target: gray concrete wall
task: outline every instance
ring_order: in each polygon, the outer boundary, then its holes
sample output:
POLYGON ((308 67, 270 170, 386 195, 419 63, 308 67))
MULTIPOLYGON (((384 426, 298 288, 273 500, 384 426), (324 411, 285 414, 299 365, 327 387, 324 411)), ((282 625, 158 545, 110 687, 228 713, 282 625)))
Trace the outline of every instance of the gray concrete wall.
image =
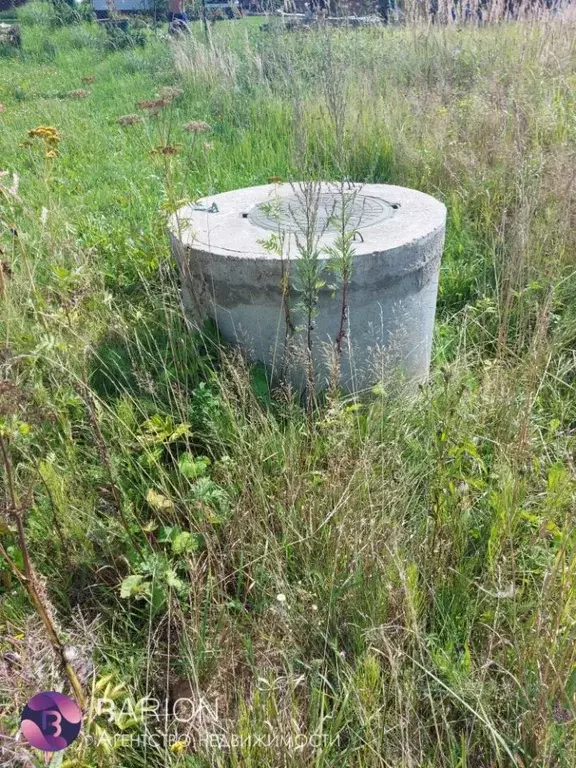
MULTIPOLYGON (((443 247, 446 211, 442 204, 423 193, 385 185, 365 185, 360 192, 381 197, 400 206, 395 217, 359 230, 363 239, 357 242, 348 294, 349 333, 343 344, 340 383, 346 391, 360 391, 400 366, 410 381, 425 380, 429 369, 440 261, 443 247)), ((278 194, 278 187, 267 186, 227 193, 206 199, 205 203, 217 202, 218 214, 184 208, 171 224, 173 251, 180 265, 183 301, 195 323, 200 324, 207 314, 215 319, 224 339, 245 349, 252 359, 263 361, 276 379, 289 359, 289 379, 299 390, 304 386, 306 361, 305 328, 291 336, 287 356, 285 312, 281 290, 282 272, 288 269, 294 282, 298 254, 294 236, 288 236, 284 258, 266 251, 260 243, 271 235, 246 220, 247 209, 278 194)), ((341 322, 341 291, 327 286, 319 290, 318 309, 313 336, 313 353, 316 382, 322 388, 330 378, 334 359, 334 344, 341 322)), ((305 326, 305 317, 294 310, 301 297, 292 287, 289 298, 293 321, 299 327, 305 326)), ((335 234, 324 233, 320 245, 333 244, 335 234)), ((282 194, 291 194, 287 184, 282 194)))

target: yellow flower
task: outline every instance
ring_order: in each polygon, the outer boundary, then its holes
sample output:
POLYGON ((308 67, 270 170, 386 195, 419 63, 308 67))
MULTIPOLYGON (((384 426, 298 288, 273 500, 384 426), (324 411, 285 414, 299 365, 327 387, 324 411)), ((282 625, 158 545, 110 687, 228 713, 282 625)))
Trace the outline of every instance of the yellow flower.
POLYGON ((171 745, 170 750, 173 754, 180 755, 185 751, 186 747, 186 742, 181 740, 175 742, 171 745))
POLYGON ((56 128, 49 126, 39 126, 36 128, 28 131, 28 136, 41 138, 48 142, 52 143, 56 143, 60 141, 61 137, 56 128))

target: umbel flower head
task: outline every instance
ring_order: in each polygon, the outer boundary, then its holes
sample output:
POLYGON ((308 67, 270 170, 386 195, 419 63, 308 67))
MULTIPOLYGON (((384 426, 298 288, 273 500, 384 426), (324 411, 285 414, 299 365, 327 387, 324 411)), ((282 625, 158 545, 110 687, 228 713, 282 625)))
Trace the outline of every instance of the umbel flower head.
POLYGON ((31 137, 36 137, 44 139, 46 141, 57 143, 62 139, 56 128, 49 126, 39 126, 36 128, 28 131, 28 135, 31 137))
POLYGON ((204 121, 190 121, 183 126, 183 128, 186 132, 197 134, 206 132, 212 129, 211 128, 210 125, 204 121))
POLYGON ((161 98, 157 98, 155 99, 142 100, 136 103, 139 108, 152 114, 156 114, 170 103, 167 99, 161 98))
POLYGON ((118 123, 122 126, 130 126, 138 124, 143 122, 142 117, 136 114, 130 114, 126 115, 118 117, 118 123))
POLYGON ((156 148, 152 150, 151 154, 156 155, 173 155, 177 153, 180 149, 180 145, 164 145, 156 148))
POLYGON ((184 91, 177 87, 170 86, 166 86, 161 88, 157 97, 170 103, 176 99, 183 95, 184 91))

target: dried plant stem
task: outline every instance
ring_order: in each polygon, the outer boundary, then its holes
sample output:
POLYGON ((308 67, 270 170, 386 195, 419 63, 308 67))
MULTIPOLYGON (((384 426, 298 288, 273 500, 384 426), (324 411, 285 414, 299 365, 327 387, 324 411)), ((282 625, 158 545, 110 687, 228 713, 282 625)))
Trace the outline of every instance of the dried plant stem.
POLYGON ((346 335, 346 328, 348 312, 347 296, 348 284, 348 280, 343 278, 341 297, 341 303, 340 324, 336 340, 336 350, 339 362, 341 360, 342 348, 342 343, 346 335))
POLYGON ((292 317, 290 294, 290 259, 285 260, 283 257, 284 247, 282 237, 280 250, 282 275, 281 273, 281 285, 282 301, 284 308, 285 324, 284 345, 282 361, 280 372, 280 380, 284 382, 289 361, 290 346, 295 332, 295 326, 292 317))
POLYGON ((14 574, 26 591, 45 627, 51 645, 82 709, 87 707, 87 698, 79 679, 75 671, 66 658, 65 647, 60 638, 49 611, 38 591, 34 572, 30 558, 22 518, 26 506, 18 503, 14 484, 11 464, 4 438, 0 435, 0 450, 6 477, 9 496, 9 512, 16 525, 18 542, 22 555, 24 567, 24 572, 20 569, 9 555, 2 544, 0 544, 0 554, 6 561, 14 574))

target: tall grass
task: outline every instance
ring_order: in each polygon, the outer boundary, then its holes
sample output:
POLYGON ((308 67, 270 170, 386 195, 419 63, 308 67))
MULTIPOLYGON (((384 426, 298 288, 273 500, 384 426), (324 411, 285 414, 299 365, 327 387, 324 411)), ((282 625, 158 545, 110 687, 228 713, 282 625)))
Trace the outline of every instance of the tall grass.
MULTIPOLYGON (((23 520, 37 582, 85 691, 134 706, 134 718, 87 713, 85 729, 97 743, 81 740, 65 754, 69 765, 298 766, 573 766, 574 751, 574 339, 574 158, 576 85, 573 26, 562 20, 470 28, 423 27, 265 35, 249 24, 216 25, 211 49, 199 34, 179 43, 151 37, 147 48, 104 54, 70 28, 54 31, 49 52, 40 26, 25 28, 23 53, 3 65, 0 152, 9 175, 1 177, 0 423, 19 495, 33 488, 23 520), (191 333, 180 307, 178 279, 165 232, 166 217, 182 199, 303 173, 324 178, 400 183, 432 193, 446 202, 449 212, 431 379, 416 395, 402 394, 385 378, 361 401, 344 400, 332 391, 315 409, 312 424, 298 399, 268 390, 264 373, 221 345, 213 329, 191 333), (170 701, 187 699, 195 714, 187 723, 144 716, 136 704, 147 694, 170 701), (117 120, 168 84, 183 90, 162 113, 122 127, 117 120), (27 129, 52 123, 62 135, 57 158, 47 158, 41 145, 25 146, 27 129), (205 121, 211 130, 194 138, 182 128, 190 120, 205 121), (181 148, 174 156, 150 152, 167 144, 181 148), (65 96, 82 85, 90 93, 79 101, 65 96), (41 63, 51 78, 38 78, 41 63)), ((1 566, 3 730, 14 736, 21 707, 32 693, 63 685, 58 666, 36 660, 52 658, 16 580, 1 566)), ((18 565, 22 554, 8 516, 0 529, 3 546, 18 565)), ((22 746, 6 738, 2 757, 9 763, 22 746)))

